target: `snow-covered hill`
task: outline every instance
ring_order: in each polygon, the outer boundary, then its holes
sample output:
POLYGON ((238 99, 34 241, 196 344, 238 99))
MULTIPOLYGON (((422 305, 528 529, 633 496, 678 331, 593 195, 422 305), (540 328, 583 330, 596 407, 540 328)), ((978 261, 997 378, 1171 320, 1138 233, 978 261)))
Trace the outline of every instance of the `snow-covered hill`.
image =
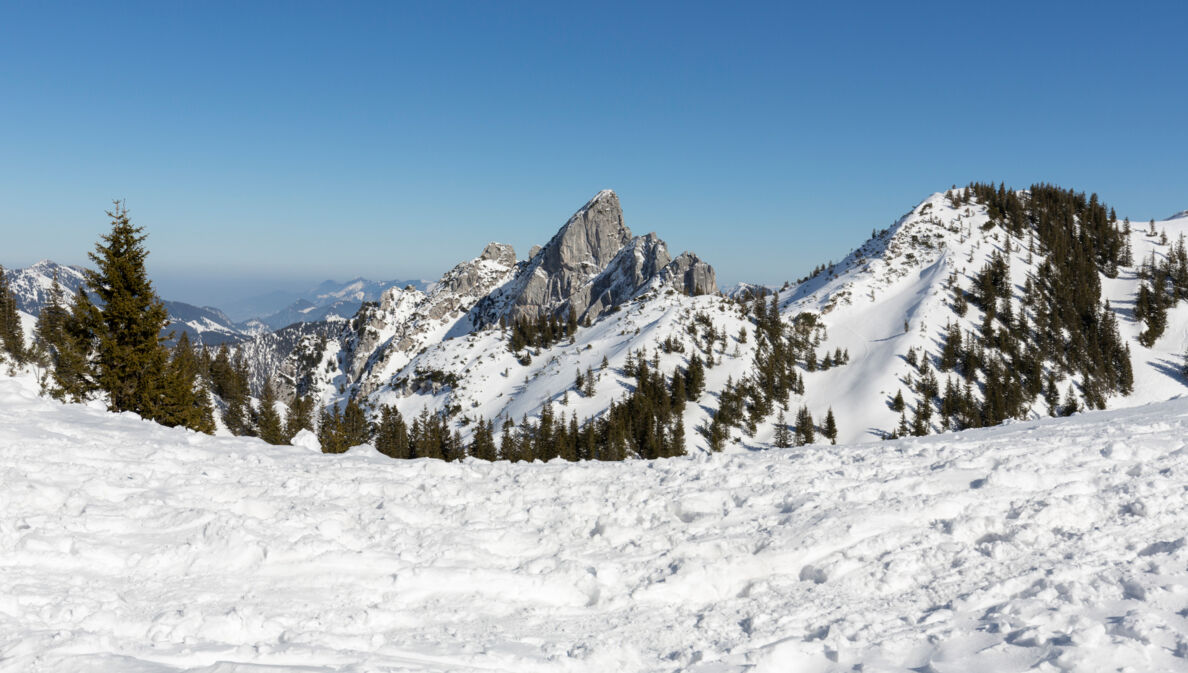
POLYGON ((1188 489, 1188 402, 1183 401, 882 444, 803 448, 618 463, 393 461, 363 447, 342 455, 166 429, 133 416, 39 398, 31 379, 0 379, 0 672, 83 672, 554 671, 825 672, 1188 671, 1188 550, 1184 494, 1188 489))
MULTIPOLYGON (((629 275, 631 291, 618 294, 612 310, 599 309, 573 340, 530 350, 530 360, 509 351, 507 333, 493 328, 492 315, 510 316, 527 306, 540 306, 540 299, 521 299, 532 282, 547 290, 527 295, 552 298, 546 313, 566 304, 551 293, 564 284, 540 267, 551 249, 560 249, 569 225, 614 193, 604 192, 580 210, 543 251, 517 263, 511 250, 494 247, 449 273, 431 293, 390 289, 377 306, 367 306, 332 339, 307 340, 293 355, 272 358, 286 367, 268 369, 329 404, 360 393, 376 404, 394 404, 409 418, 426 409, 451 414, 465 436, 474 419, 532 419, 548 401, 562 417, 592 418, 632 390, 635 381, 623 372, 631 353, 644 352, 666 373, 687 365, 694 351, 713 358, 702 397, 685 410, 684 426, 692 430, 708 426, 724 389, 755 374, 755 325, 747 305, 735 300, 763 288, 742 285, 727 295, 689 296, 666 282, 664 273, 629 275), (575 384, 576 373, 589 371, 598 377, 593 396, 581 393, 575 384), (483 263, 491 267, 459 291, 452 278, 474 274, 483 263), (300 381, 298 361, 311 375, 300 381)), ((1026 288, 1050 253, 1027 232, 1013 234, 978 201, 961 203, 938 191, 838 263, 778 294, 782 319, 789 323, 802 313, 817 316, 820 355, 848 352, 848 365, 801 370, 806 392, 788 399, 788 417, 803 404, 819 422, 831 408, 838 421, 841 442, 879 441, 897 428, 901 414, 890 403, 898 391, 904 392, 909 419, 915 405, 910 384, 922 375, 911 356, 935 363, 950 324, 967 333, 980 333, 984 313, 973 305, 961 316, 954 307, 955 287, 973 291, 978 274, 995 255, 1004 259, 1013 311, 1023 311, 1026 288)), ((1121 335, 1131 350, 1136 392, 1106 396, 1108 407, 1131 406, 1184 394, 1188 386, 1180 371, 1188 341, 1188 305, 1171 309, 1167 333, 1150 348, 1140 345, 1132 309, 1139 283, 1137 267, 1145 258, 1167 256, 1179 235, 1188 231, 1188 217, 1157 222, 1155 236, 1137 222, 1130 234, 1134 263, 1111 278, 1101 273, 1102 296, 1116 312, 1121 335)), ((621 243, 638 260, 647 260, 645 238, 625 234, 616 198, 607 214, 583 230, 582 240, 621 243)), ((772 411, 751 435, 734 430, 734 445, 766 446, 772 442, 779 413, 772 411)), ((1083 385, 1083 373, 1045 364, 1060 392, 1083 385)), ((1024 414, 1034 419, 1048 415, 1047 405, 1037 397, 1024 414)), ((707 448, 704 433, 688 432, 689 449, 707 448)), ((587 284, 606 273, 592 263, 582 268, 587 284)), ((614 256, 603 250, 605 269, 615 269, 614 256)), ((960 375, 940 375, 942 389, 949 377, 961 384, 960 375)), ((943 429, 938 417, 929 424, 933 432, 943 429)), ((587 306, 588 292, 578 305, 587 306)))

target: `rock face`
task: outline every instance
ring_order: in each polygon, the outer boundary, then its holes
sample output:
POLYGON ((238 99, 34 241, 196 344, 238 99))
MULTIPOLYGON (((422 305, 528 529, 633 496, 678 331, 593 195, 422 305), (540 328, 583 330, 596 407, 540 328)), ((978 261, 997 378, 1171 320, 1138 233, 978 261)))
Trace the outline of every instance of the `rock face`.
POLYGON ((635 238, 625 224, 619 199, 612 190, 600 192, 573 215, 545 246, 533 252, 511 281, 476 306, 474 321, 478 324, 491 324, 502 318, 509 320, 532 318, 547 314, 563 316, 572 311, 579 319, 596 319, 614 307, 636 295, 652 282, 663 282, 687 294, 701 294, 716 291, 714 270, 690 252, 672 260, 663 241, 653 234, 635 238))
POLYGON ((281 371, 279 384, 286 394, 316 392, 324 404, 335 398, 334 391, 350 388, 365 396, 388 384, 424 350, 441 341, 459 337, 500 322, 546 315, 567 316, 571 311, 577 319, 593 321, 651 289, 670 288, 689 295, 716 292, 714 269, 690 252, 672 259, 664 242, 655 233, 635 237, 626 226, 617 194, 606 189, 579 209, 542 248, 535 246, 528 260, 517 262, 513 246, 490 242, 477 258, 458 264, 424 292, 412 287, 386 289, 378 303, 365 302, 352 319, 340 322, 335 335, 330 330, 294 332, 285 342, 263 336, 245 348, 272 371, 281 371))
POLYGON ((691 295, 709 294, 717 290, 716 275, 712 266, 700 259, 694 252, 684 252, 669 264, 664 271, 665 281, 677 289, 691 295))

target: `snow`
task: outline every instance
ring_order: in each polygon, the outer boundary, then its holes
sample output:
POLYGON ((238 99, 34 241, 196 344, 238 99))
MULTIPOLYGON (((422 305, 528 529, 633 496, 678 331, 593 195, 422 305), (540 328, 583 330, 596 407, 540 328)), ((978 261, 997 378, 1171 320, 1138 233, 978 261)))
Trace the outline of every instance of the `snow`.
POLYGON ((1188 548, 1184 505, 1188 482, 1188 400, 886 443, 716 454, 658 461, 526 464, 387 460, 366 446, 335 457, 312 452, 308 435, 295 447, 272 447, 253 439, 203 436, 90 406, 63 405, 36 396, 36 384, 27 376, 0 380, 0 671, 95 671, 260 673, 264 671, 878 671, 1188 671, 1188 548))

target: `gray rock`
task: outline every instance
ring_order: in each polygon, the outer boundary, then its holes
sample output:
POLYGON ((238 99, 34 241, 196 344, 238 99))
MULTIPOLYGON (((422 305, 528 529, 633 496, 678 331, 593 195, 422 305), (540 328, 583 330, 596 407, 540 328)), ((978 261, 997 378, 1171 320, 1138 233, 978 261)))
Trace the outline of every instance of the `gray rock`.
POLYGON ((594 319, 633 297, 656 278, 687 294, 703 294, 717 290, 713 268, 689 252, 673 261, 663 241, 654 234, 635 238, 625 224, 618 197, 613 191, 603 190, 577 211, 539 252, 534 251, 518 270, 514 279, 478 303, 472 316, 475 325, 490 325, 504 317, 512 319, 534 318, 548 314, 563 316, 571 312, 580 319, 594 319))
POLYGON ((692 252, 683 252, 663 270, 662 277, 664 281, 680 291, 693 296, 712 293, 717 290, 716 277, 714 269, 692 252))
POLYGON ((514 266, 516 261, 514 247, 508 244, 503 244, 495 242, 490 242, 484 249, 479 259, 493 261, 508 267, 514 266))

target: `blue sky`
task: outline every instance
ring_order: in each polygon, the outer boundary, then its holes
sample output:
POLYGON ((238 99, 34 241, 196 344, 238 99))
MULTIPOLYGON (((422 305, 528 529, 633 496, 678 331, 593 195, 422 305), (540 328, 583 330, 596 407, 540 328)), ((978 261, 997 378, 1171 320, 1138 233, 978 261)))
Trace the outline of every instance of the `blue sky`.
POLYGON ((514 244, 520 254, 548 239, 573 211, 603 187, 619 191, 628 225, 637 233, 656 231, 676 252, 692 249, 717 267, 720 281, 783 282, 844 254, 933 191, 976 179, 1022 186, 1041 180, 1095 192, 1132 219, 1161 218, 1188 207, 1188 15, 1183 3, 873 3, 766 4, 624 3, 228 3, 24 3, 0 4, 0 130, 0 264, 22 266, 42 258, 80 264, 108 224, 103 212, 113 198, 125 198, 134 220, 149 232, 150 270, 165 297, 206 304, 262 289, 307 285, 325 278, 433 278, 495 239, 514 244))

